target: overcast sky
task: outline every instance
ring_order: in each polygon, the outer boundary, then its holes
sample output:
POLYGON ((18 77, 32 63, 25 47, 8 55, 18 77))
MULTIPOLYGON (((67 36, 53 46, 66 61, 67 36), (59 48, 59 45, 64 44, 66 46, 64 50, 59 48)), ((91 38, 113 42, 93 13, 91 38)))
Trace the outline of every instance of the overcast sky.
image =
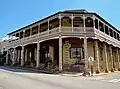
POLYGON ((119 19, 120 13, 120 0, 0 0, 0 39, 1 39, 8 34, 7 33, 14 31, 18 29, 43 18, 50 15, 55 13, 59 11, 75 9, 85 9, 91 12, 95 12, 99 14, 101 16, 106 20, 109 22, 119 30, 120 28, 120 17, 119 19))

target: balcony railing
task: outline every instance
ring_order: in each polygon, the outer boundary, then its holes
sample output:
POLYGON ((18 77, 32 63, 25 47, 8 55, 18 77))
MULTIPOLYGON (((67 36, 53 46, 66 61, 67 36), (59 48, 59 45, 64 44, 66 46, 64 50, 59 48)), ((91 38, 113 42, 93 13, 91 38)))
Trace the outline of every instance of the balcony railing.
POLYGON ((62 27, 61 30, 61 32, 72 32, 72 28, 70 27, 62 27))
MULTIPOLYGON (((23 39, 14 40, 10 42, 13 46, 14 43, 14 45, 18 45, 22 43, 23 41, 24 43, 27 42, 31 40, 31 41, 35 39, 36 39, 47 36, 57 34, 59 33, 59 27, 52 29, 48 31, 47 29, 47 31, 36 34, 26 37, 22 38, 23 39)), ((68 33, 73 34, 71 33, 75 34, 74 33, 80 34, 79 33, 83 34, 84 32, 84 28, 82 27, 73 27, 73 30, 72 27, 62 27, 61 30, 62 33, 68 33)), ((94 31, 93 27, 87 28, 86 26, 86 32, 89 33, 93 33, 94 31)))
POLYGON ((54 34, 59 32, 59 27, 55 28, 51 30, 49 30, 49 34, 54 34))

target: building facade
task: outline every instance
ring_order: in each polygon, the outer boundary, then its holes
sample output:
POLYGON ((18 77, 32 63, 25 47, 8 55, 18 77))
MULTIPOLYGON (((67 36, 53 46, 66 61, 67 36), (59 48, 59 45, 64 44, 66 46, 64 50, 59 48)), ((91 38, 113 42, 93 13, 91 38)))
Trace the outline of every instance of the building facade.
POLYGON ((105 20, 97 14, 95 13, 88 12, 85 10, 65 10, 67 11, 59 12, 27 26, 10 33, 7 35, 11 38, 17 38, 13 40, 9 40, 9 43, 6 48, 7 52, 6 59, 6 64, 18 66, 37 68, 42 70, 53 71, 63 71, 84 72, 89 72, 92 64, 94 73, 109 72, 109 71, 113 72, 119 70, 120 66, 120 31, 118 30, 105 20), (93 58, 92 62, 91 60, 90 62, 89 58, 93 58))

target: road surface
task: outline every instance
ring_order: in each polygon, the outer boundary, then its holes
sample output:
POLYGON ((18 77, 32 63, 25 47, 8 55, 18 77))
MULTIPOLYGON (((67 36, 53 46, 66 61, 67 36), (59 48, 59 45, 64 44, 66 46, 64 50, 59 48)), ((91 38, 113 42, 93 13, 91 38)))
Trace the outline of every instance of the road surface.
POLYGON ((39 73, 35 73, 31 71, 20 69, 13 69, 6 67, 1 66, 0 69, 0 89, 120 89, 120 75, 119 73, 108 75, 92 77, 82 77, 84 76, 76 77, 72 77, 57 75, 47 74, 39 73))

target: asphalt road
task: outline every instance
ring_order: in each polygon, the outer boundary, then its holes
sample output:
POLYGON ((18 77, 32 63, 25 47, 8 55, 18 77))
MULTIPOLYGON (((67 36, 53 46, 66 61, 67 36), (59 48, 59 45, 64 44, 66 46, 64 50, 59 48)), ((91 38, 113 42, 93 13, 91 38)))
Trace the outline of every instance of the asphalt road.
POLYGON ((87 77, 87 78, 82 76, 78 77, 72 77, 57 75, 47 74, 39 73, 35 73, 31 71, 20 69, 13 69, 4 67, 0 67, 0 89, 120 89, 120 75, 119 73, 108 75, 92 77, 87 77))

